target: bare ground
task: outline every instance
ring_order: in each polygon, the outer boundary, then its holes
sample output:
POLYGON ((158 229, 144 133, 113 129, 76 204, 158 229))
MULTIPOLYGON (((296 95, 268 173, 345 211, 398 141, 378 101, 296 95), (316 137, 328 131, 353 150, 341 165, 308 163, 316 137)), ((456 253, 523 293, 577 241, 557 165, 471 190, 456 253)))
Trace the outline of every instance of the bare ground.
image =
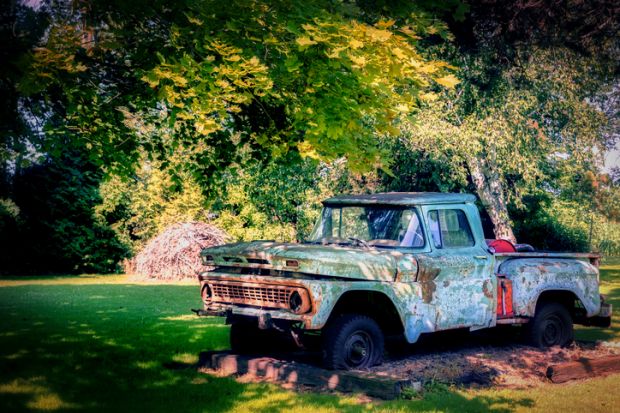
MULTIPOLYGON (((532 388, 549 382, 546 376, 546 371, 549 365, 586 358, 594 359, 612 355, 620 355, 620 342, 576 342, 566 348, 554 348, 543 350, 525 345, 520 342, 519 329, 506 328, 485 332, 470 333, 463 331, 437 333, 426 336, 414 345, 407 345, 400 342, 389 343, 389 351, 383 363, 360 373, 365 375, 389 377, 398 380, 427 383, 435 382, 471 388, 493 387, 498 388, 532 388)), ((313 365, 320 367, 320 352, 271 353, 274 358, 313 365)), ((239 381, 253 381, 256 379, 239 377, 239 381)))
POLYGON ((620 345, 613 343, 599 342, 597 343, 576 343, 567 348, 555 348, 544 350, 522 345, 472 347, 459 350, 434 352, 423 354, 414 354, 404 357, 394 357, 385 361, 382 365, 374 367, 369 370, 378 375, 401 377, 424 382, 433 381, 452 384, 458 384, 470 387, 486 387, 491 386, 500 387, 525 388, 537 386, 548 381, 545 374, 549 365, 586 358, 591 359, 620 354, 620 345))

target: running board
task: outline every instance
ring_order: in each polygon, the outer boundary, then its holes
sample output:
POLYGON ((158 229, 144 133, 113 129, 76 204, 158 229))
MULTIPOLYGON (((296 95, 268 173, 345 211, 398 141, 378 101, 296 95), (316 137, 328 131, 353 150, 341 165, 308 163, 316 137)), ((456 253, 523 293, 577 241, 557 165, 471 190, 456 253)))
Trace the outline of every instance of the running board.
POLYGON ((518 318, 500 318, 496 320, 496 325, 503 324, 525 324, 529 322, 531 320, 528 318, 520 317, 518 318))

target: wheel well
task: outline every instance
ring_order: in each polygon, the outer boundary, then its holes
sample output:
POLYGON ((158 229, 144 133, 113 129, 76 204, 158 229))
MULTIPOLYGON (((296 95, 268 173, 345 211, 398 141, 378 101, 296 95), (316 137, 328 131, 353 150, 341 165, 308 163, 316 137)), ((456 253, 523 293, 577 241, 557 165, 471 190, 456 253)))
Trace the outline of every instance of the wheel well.
POLYGON ((552 302, 559 303, 563 305, 568 309, 570 313, 573 318, 578 314, 581 309, 583 309, 583 305, 579 299, 574 292, 567 290, 548 290, 541 293, 538 298, 536 305, 536 313, 542 304, 552 302))
POLYGON ((374 319, 379 325, 385 334, 400 334, 404 332, 404 328, 399 314, 391 299, 383 293, 374 291, 355 290, 346 292, 341 296, 331 312, 328 322, 340 315, 350 313, 360 314, 368 316, 374 319))

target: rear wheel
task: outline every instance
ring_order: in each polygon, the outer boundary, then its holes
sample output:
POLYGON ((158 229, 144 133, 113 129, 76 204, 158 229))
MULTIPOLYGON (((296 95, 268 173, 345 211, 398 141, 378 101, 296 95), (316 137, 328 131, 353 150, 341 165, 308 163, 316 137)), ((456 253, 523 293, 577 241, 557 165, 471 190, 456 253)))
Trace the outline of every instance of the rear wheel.
POLYGON ((573 324, 571 316, 568 310, 564 305, 557 303, 544 303, 538 308, 534 318, 530 322, 527 327, 528 341, 534 346, 541 348, 545 348, 555 346, 565 346, 569 344, 573 341, 573 324))
POLYGON ((366 368, 381 363, 384 350, 384 336, 378 324, 372 318, 362 315, 346 314, 337 318, 326 327, 323 333, 323 354, 325 367, 331 369, 353 369, 366 368))

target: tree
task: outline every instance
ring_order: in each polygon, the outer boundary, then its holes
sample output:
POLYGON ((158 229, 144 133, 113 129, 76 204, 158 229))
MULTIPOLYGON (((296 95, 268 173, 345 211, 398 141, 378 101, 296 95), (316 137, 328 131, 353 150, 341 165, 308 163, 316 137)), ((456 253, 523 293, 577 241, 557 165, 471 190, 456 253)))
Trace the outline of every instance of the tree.
POLYGON ((515 240, 508 211, 508 202, 519 203, 522 196, 548 190, 567 191, 574 183, 567 181, 579 171, 596 170, 601 164, 600 155, 608 144, 606 131, 609 126, 608 120, 598 108, 586 100, 596 88, 584 84, 594 64, 592 58, 581 56, 569 50, 557 48, 550 50, 534 48, 521 55, 520 66, 507 68, 484 82, 484 71, 493 66, 481 56, 471 55, 461 57, 463 83, 455 91, 446 93, 446 97, 424 108, 418 113, 417 123, 404 127, 411 149, 425 151, 441 157, 450 170, 466 185, 465 179, 470 179, 493 223, 496 237, 515 240))
POLYGON ((54 22, 45 45, 32 53, 27 74, 21 82, 21 90, 36 98, 57 115, 47 123, 48 137, 44 151, 61 152, 67 143, 87 146, 92 160, 112 170, 133 167, 142 151, 165 162, 166 156, 182 148, 186 155, 186 165, 203 184, 213 184, 226 166, 238 160, 241 152, 258 159, 281 156, 292 149, 305 156, 330 161, 345 155, 351 168, 359 170, 387 167, 388 156, 378 144, 377 136, 398 134, 397 124, 411 116, 413 108, 433 95, 427 93, 435 84, 450 88, 458 82, 445 62, 426 59, 418 52, 420 36, 449 37, 446 25, 429 17, 411 2, 398 2, 397 13, 390 19, 381 17, 383 11, 344 2, 313 0, 301 4, 287 1, 235 1, 227 3, 210 0, 179 1, 175 2, 149 1, 127 3, 102 1, 79 2, 70 15, 54 22), (71 130, 71 140, 60 147, 54 137, 71 130))
POLYGON ((518 208, 524 195, 542 192, 575 193, 573 176, 589 171, 596 174, 602 165, 602 155, 617 139, 617 117, 613 106, 618 58, 618 7, 610 1, 584 2, 565 0, 547 0, 536 2, 516 2, 509 5, 493 0, 470 1, 470 10, 460 22, 447 18, 455 35, 455 45, 443 44, 424 49, 431 57, 446 60, 461 69, 458 75, 461 82, 454 91, 447 91, 435 102, 421 109, 416 123, 403 127, 408 145, 413 151, 427 153, 433 159, 441 159, 461 188, 471 184, 479 196, 493 222, 496 237, 515 240, 507 207, 512 203, 518 208))

